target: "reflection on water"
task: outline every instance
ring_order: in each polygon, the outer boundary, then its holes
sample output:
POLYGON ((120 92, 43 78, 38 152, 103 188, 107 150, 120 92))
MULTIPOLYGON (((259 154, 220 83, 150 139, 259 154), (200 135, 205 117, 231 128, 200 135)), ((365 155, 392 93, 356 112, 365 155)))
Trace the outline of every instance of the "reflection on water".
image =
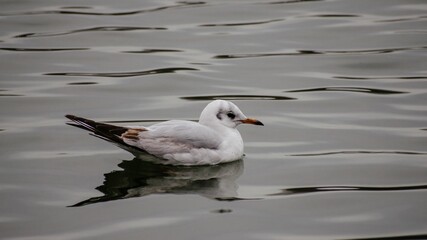
POLYGON ((153 194, 196 194, 210 199, 223 200, 232 200, 237 198, 237 190, 238 186, 235 181, 243 172, 243 160, 212 166, 181 167, 155 164, 135 158, 132 160, 124 160, 118 165, 122 170, 106 173, 104 183, 96 189, 103 193, 103 196, 95 197, 85 200, 73 205, 75 207, 97 203, 137 197, 147 196, 153 194))

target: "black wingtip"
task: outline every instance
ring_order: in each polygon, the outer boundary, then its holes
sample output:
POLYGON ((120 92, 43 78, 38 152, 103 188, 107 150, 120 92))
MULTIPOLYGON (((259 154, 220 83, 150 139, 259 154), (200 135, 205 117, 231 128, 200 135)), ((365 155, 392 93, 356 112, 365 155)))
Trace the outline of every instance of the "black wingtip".
POLYGON ((64 116, 70 120, 74 120, 78 118, 77 117, 73 115, 69 114, 67 114, 64 116))

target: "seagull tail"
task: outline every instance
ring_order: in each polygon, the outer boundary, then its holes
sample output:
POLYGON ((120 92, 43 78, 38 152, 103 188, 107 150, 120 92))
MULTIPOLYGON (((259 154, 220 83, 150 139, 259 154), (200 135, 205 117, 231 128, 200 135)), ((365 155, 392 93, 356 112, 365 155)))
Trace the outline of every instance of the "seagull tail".
POLYGON ((129 128, 103 123, 98 122, 88 119, 72 115, 65 115, 65 117, 72 121, 66 124, 83 129, 91 133, 89 134, 99 138, 112 143, 128 151, 133 152, 137 150, 141 151, 141 149, 135 147, 128 144, 124 142, 120 136, 129 130, 129 128))

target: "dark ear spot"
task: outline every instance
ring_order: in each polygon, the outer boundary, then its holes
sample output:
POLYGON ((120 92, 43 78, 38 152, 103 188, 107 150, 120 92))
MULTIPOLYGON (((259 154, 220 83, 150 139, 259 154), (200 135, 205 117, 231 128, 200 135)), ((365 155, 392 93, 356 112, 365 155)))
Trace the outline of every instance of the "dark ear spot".
POLYGON ((217 119, 222 120, 221 114, 219 113, 216 115, 217 119))

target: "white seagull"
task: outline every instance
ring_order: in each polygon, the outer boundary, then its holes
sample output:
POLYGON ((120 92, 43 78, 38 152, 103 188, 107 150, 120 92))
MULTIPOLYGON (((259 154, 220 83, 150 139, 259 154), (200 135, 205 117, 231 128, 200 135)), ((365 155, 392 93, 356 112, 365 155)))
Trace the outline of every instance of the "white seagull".
POLYGON ((263 125, 263 123, 253 118, 247 118, 235 104, 229 101, 221 100, 215 100, 208 104, 201 113, 198 124, 197 122, 181 120, 172 120, 159 123, 147 127, 141 126, 134 126, 124 127, 107 124, 71 115, 64 116, 71 120, 69 124, 89 131, 92 135, 113 143, 135 155, 137 157, 165 164, 184 165, 211 165, 238 160, 243 158, 243 141, 239 131, 235 128, 242 123, 246 124, 263 125))

